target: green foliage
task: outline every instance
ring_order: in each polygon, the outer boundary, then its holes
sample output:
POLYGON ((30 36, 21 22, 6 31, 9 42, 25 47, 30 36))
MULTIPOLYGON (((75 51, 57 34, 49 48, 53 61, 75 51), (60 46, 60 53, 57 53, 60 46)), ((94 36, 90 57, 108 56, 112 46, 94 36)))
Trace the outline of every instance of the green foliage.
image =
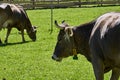
MULTIPOLYGON (((50 34, 50 18, 50 9, 44 9, 42 10, 28 10, 27 12, 32 23, 34 25, 38 26, 37 30, 37 40, 36 42, 32 42, 29 37, 25 34, 26 43, 21 43, 22 39, 21 40, 21 36, 16 29, 13 29, 11 35, 9 36, 8 45, 0 45, 0 80, 6 79, 7 80, 95 80, 92 68, 92 65, 88 62, 84 56, 80 55, 78 55, 79 59, 76 61, 73 60, 72 57, 67 58, 65 59, 60 63, 53 61, 51 58, 56 42, 57 35, 59 31, 59 30, 54 27, 52 28, 54 29, 52 34, 50 34)), ((74 8, 58 9, 54 9, 54 14, 53 18, 54 20, 58 20, 58 22, 61 22, 62 20, 66 20, 66 22, 73 26, 74 25, 79 25, 90 21, 96 18, 104 13, 112 11, 120 11, 120 7, 118 6, 114 7, 106 7, 86 8, 74 8)), ((0 33, 2 40, 4 40, 6 32, 6 30, 2 30, 0 33)), ((105 80, 109 80, 110 74, 111 73, 109 73, 105 75, 105 80)))

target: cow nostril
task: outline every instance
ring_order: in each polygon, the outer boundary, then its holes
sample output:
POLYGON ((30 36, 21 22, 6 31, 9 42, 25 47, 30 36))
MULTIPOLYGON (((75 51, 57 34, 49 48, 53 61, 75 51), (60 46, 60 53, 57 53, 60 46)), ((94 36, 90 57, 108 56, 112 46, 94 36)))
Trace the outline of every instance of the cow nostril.
POLYGON ((59 62, 62 61, 62 58, 58 58, 55 54, 54 56, 53 54, 52 59, 59 62))

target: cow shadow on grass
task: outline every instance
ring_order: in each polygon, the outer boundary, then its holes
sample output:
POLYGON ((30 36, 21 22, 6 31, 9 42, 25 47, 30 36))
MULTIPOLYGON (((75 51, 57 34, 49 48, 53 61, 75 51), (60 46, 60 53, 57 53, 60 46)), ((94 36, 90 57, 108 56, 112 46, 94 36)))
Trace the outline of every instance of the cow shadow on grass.
POLYGON ((10 46, 15 45, 23 44, 31 42, 32 41, 24 41, 26 42, 22 42, 10 43, 0 43, 0 47, 4 47, 10 45, 10 46))

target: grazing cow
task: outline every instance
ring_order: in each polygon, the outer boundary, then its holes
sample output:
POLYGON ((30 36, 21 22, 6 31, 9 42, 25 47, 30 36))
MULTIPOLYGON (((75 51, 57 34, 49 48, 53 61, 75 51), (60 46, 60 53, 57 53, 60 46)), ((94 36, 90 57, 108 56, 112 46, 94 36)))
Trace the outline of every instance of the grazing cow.
POLYGON ((79 53, 83 55, 87 58, 87 60, 91 62, 93 66, 94 72, 96 79, 97 80, 104 80, 104 73, 108 72, 111 70, 112 70, 112 74, 110 80, 118 80, 120 75, 120 13, 112 12, 111 13, 107 13, 101 16, 95 20, 89 23, 84 24, 79 26, 73 27, 69 27, 69 25, 64 22, 60 25, 59 25, 56 20, 55 23, 60 30, 58 37, 58 40, 52 58, 53 59, 57 61, 61 61, 62 59, 62 58, 74 55, 79 53))
POLYGON ((8 37, 10 33, 12 28, 14 27, 18 29, 20 32, 21 30, 22 37, 22 41, 25 42, 24 35, 24 29, 26 29, 28 35, 32 40, 33 41, 37 40, 36 39, 36 27, 32 26, 30 21, 28 17, 26 12, 25 11, 22 6, 12 4, 4 3, 2 4, 0 4, 0 30, 3 28, 7 28, 7 32, 5 40, 5 43, 9 42, 8 41, 8 37))

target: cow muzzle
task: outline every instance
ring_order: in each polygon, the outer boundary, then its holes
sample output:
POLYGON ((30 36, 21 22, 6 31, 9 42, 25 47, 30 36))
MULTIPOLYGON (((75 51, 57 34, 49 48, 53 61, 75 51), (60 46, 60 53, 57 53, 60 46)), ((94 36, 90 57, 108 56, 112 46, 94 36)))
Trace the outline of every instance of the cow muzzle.
POLYGON ((52 59, 57 61, 60 62, 62 61, 62 58, 58 58, 55 54, 54 56, 53 54, 52 59))

